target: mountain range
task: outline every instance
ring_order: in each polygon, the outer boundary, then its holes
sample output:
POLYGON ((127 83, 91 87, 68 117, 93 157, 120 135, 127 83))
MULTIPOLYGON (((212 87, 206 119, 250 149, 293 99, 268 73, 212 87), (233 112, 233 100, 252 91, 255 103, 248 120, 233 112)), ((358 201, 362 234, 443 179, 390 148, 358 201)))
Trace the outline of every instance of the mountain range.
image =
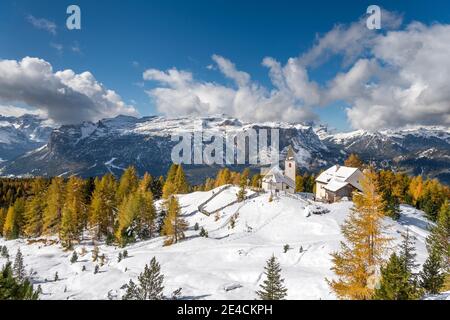
MULTIPOLYGON (((342 163, 350 153, 357 153, 365 162, 371 162, 378 167, 436 178, 450 185, 450 128, 442 127, 421 127, 373 132, 361 130, 345 133, 330 132, 327 127, 310 124, 294 124, 279 122, 251 123, 223 115, 204 117, 187 117, 169 118, 156 116, 139 118, 124 116, 102 120, 95 123, 87 122, 76 125, 50 126, 46 120, 34 115, 25 115, 20 117, 0 117, 0 174, 4 176, 68 176, 76 174, 85 177, 102 175, 109 172, 118 175, 129 165, 134 165, 140 174, 148 171, 155 175, 165 174, 171 163, 172 148, 177 142, 172 141, 171 136, 185 132, 192 132, 201 124, 204 140, 207 136, 256 129, 279 129, 281 158, 285 155, 289 146, 293 146, 300 169, 315 172, 337 163, 342 163)), ((192 183, 201 182, 207 176, 214 175, 219 166, 197 165, 186 165, 186 172, 192 183)), ((240 169, 239 165, 232 168, 240 169)))

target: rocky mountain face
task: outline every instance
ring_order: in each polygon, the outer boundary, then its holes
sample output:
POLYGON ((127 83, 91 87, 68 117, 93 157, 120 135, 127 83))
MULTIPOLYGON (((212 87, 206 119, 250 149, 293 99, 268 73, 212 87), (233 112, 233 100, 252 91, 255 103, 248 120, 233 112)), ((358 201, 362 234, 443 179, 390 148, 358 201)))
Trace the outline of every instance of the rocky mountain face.
POLYGON ((46 124, 46 120, 34 115, 25 115, 18 117, 6 117, 0 115, 0 158, 2 162, 11 160, 43 145, 47 142, 53 129, 50 125, 46 124))
MULTIPOLYGON (((289 145, 293 146, 301 170, 318 171, 333 164, 342 162, 350 153, 358 153, 365 161, 373 161, 377 166, 407 171, 413 174, 421 174, 437 177, 443 182, 450 183, 450 130, 446 128, 418 128, 406 130, 375 132, 357 131, 349 133, 330 134, 325 127, 315 127, 308 125, 275 122, 257 123, 242 122, 237 119, 225 116, 168 118, 162 117, 146 117, 138 119, 133 117, 120 116, 93 123, 65 126, 52 130, 44 126, 20 126, 0 127, 0 132, 19 132, 31 142, 22 149, 12 153, 0 148, 0 157, 7 161, 3 163, 1 174, 19 176, 31 175, 52 176, 69 176, 74 174, 86 177, 102 175, 108 172, 119 175, 128 165, 134 165, 142 175, 146 170, 155 175, 164 175, 172 162, 171 157, 172 148, 179 142, 170 139, 174 135, 196 132, 202 128, 205 145, 209 145, 210 135, 223 136, 227 133, 243 132, 254 128, 258 133, 260 129, 279 129, 281 157, 282 160, 289 145)), ((193 183, 201 182, 207 176, 214 175, 220 165, 185 165, 188 176, 193 183)), ((233 169, 240 170, 241 166, 231 165, 233 169)))

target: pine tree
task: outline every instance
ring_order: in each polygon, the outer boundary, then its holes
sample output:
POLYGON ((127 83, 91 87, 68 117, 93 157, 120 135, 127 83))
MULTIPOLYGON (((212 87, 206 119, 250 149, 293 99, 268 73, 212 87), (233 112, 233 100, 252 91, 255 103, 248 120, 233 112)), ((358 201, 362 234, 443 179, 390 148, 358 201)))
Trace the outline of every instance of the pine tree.
POLYGON ((409 271, 405 269, 405 261, 404 257, 399 257, 393 252, 386 266, 381 268, 381 281, 379 287, 375 289, 374 299, 379 300, 414 300, 419 298, 420 294, 417 289, 414 282, 411 282, 411 275, 409 271))
POLYGON ((172 196, 168 201, 167 205, 168 209, 167 215, 164 220, 162 231, 162 235, 167 237, 164 243, 166 245, 171 245, 178 242, 185 237, 184 232, 187 230, 188 226, 187 222, 180 216, 180 207, 178 201, 176 197, 172 196))
POLYGON ((284 286, 284 279, 281 278, 281 268, 274 255, 267 262, 267 264, 264 269, 264 273, 266 277, 265 281, 260 286, 260 290, 256 292, 257 296, 262 300, 283 300, 287 294, 287 290, 284 286))
POLYGON ((345 160, 344 164, 345 166, 350 167, 362 169, 363 167, 363 163, 357 154, 353 154, 353 153, 345 160))
POLYGON ((3 233, 4 237, 8 240, 16 239, 21 235, 23 223, 23 216, 25 209, 25 204, 24 199, 20 198, 15 201, 14 205, 9 208, 6 217, 3 229, 3 233))
POLYGON ((47 185, 44 179, 38 178, 33 181, 32 186, 32 190, 33 196, 27 202, 25 206, 24 217, 25 223, 24 230, 24 234, 28 237, 37 237, 42 234, 43 226, 43 215, 45 208, 46 203, 45 198, 47 185))
POLYGON ((244 178, 242 178, 240 182, 240 188, 237 194, 237 198, 238 202, 241 202, 245 200, 246 196, 246 179, 244 178))
POLYGON ((445 276, 442 270, 441 258, 436 250, 432 250, 429 254, 429 256, 425 262, 422 270, 420 273, 421 282, 420 280, 421 287, 428 293, 431 294, 438 294, 444 283, 445 276))
POLYGON ((43 214, 43 233, 47 235, 58 234, 61 222, 62 216, 62 212, 64 204, 65 191, 65 187, 64 180, 59 177, 54 177, 47 191, 45 208, 43 214))
POLYGON ((0 236, 3 236, 3 229, 5 222, 8 210, 5 208, 0 208, 0 236))
POLYGON ((13 267, 14 276, 16 277, 19 282, 20 282, 24 281, 26 274, 23 258, 20 248, 19 248, 16 254, 16 255, 13 267))
POLYGON ((429 252, 436 251, 436 253, 439 257, 442 265, 447 275, 450 274, 450 204, 447 199, 442 205, 438 216, 436 226, 432 228, 431 232, 427 240, 427 247, 429 252))
POLYGON ((328 282, 331 288, 339 298, 344 298, 356 300, 363 300, 372 298, 376 281, 376 275, 377 271, 384 261, 383 257, 389 240, 382 232, 383 207, 384 205, 381 196, 376 193, 376 175, 370 171, 365 174, 365 178, 361 182, 363 192, 354 195, 354 206, 348 218, 341 227, 346 242, 341 242, 341 251, 332 253, 333 270, 338 278, 328 282))
POLYGON ((130 242, 135 241, 137 238, 144 239, 151 238, 156 231, 155 221, 156 215, 156 210, 154 206, 152 193, 149 191, 145 191, 144 188, 140 188, 126 198, 124 200, 119 208, 118 217, 118 227, 116 233, 116 237, 119 243, 123 246, 130 242))
POLYGON ((409 186, 409 194, 412 200, 412 205, 417 206, 418 203, 422 196, 423 192, 423 180, 421 176, 417 176, 417 177, 412 178, 409 186))
POLYGON ((77 262, 78 260, 78 255, 76 251, 73 251, 73 253, 71 257, 70 261, 72 264, 77 262))
POLYGON ((24 279, 20 280, 14 276, 13 268, 11 268, 11 262, 7 262, 0 272, 0 300, 37 300, 39 297, 39 291, 34 291, 32 285, 28 279, 24 279))
POLYGON ((59 235, 63 246, 67 248, 71 248, 73 241, 79 240, 87 222, 87 210, 84 188, 84 180, 74 176, 69 179, 66 191, 65 201, 62 212, 62 218, 59 235))
POLYGON ((178 166, 175 178, 175 193, 178 194, 185 194, 189 192, 189 185, 187 182, 184 171, 182 165, 178 165, 178 166))
POLYGON ((1 257, 8 259, 9 259, 9 255, 8 248, 5 246, 3 246, 1 250, 1 257))
POLYGON ((100 180, 96 180, 95 184, 95 188, 92 195, 92 199, 89 210, 89 224, 93 235, 93 239, 98 240, 110 236, 114 233, 114 228, 116 204, 116 197, 115 193, 116 189, 116 183, 113 174, 107 174, 100 180))
POLYGON ((120 205, 125 198, 131 193, 135 191, 138 186, 138 180, 137 173, 136 169, 132 166, 129 166, 124 172, 120 180, 119 185, 117 189, 116 198, 117 203, 120 205))
POLYGON ((168 172, 167 177, 164 184, 162 192, 163 192, 162 196, 164 199, 168 199, 171 196, 176 193, 176 177, 178 169, 178 165, 176 164, 172 164, 168 172))
POLYGON ((164 300, 163 292, 164 288, 163 284, 164 280, 164 276, 160 272, 160 266, 154 256, 150 263, 150 267, 146 265, 143 273, 140 274, 138 278, 138 286, 131 280, 130 280, 129 284, 124 285, 124 289, 126 289, 126 293, 122 299, 125 300, 164 300))
POLYGON ((94 248, 92 252, 92 258, 93 262, 96 262, 99 256, 99 250, 98 246, 94 246, 94 248))
POLYGON ((403 240, 400 246, 400 257, 402 261, 403 265, 404 272, 409 273, 413 276, 413 271, 419 266, 415 261, 417 255, 415 252, 415 242, 416 238, 410 233, 409 229, 407 227, 406 232, 402 233, 402 238, 403 240))

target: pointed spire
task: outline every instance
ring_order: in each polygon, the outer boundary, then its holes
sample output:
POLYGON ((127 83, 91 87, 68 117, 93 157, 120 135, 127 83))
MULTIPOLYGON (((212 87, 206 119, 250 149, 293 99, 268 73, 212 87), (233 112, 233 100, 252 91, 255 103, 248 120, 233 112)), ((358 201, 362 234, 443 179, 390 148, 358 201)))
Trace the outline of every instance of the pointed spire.
POLYGON ((293 160, 295 158, 295 154, 293 149, 291 145, 288 148, 287 156, 286 159, 289 160, 293 160))

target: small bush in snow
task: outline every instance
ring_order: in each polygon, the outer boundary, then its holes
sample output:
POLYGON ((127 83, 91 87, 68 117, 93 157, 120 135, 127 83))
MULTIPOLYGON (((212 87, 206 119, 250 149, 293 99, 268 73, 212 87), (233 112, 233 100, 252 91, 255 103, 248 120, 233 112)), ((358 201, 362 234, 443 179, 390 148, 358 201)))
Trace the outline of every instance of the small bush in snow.
POLYGON ((284 245, 283 249, 285 254, 286 253, 290 250, 290 248, 289 244, 286 244, 287 245, 284 245))
POLYGON ((77 251, 74 251, 70 260, 70 261, 72 264, 78 261, 78 256, 76 252, 77 251))

